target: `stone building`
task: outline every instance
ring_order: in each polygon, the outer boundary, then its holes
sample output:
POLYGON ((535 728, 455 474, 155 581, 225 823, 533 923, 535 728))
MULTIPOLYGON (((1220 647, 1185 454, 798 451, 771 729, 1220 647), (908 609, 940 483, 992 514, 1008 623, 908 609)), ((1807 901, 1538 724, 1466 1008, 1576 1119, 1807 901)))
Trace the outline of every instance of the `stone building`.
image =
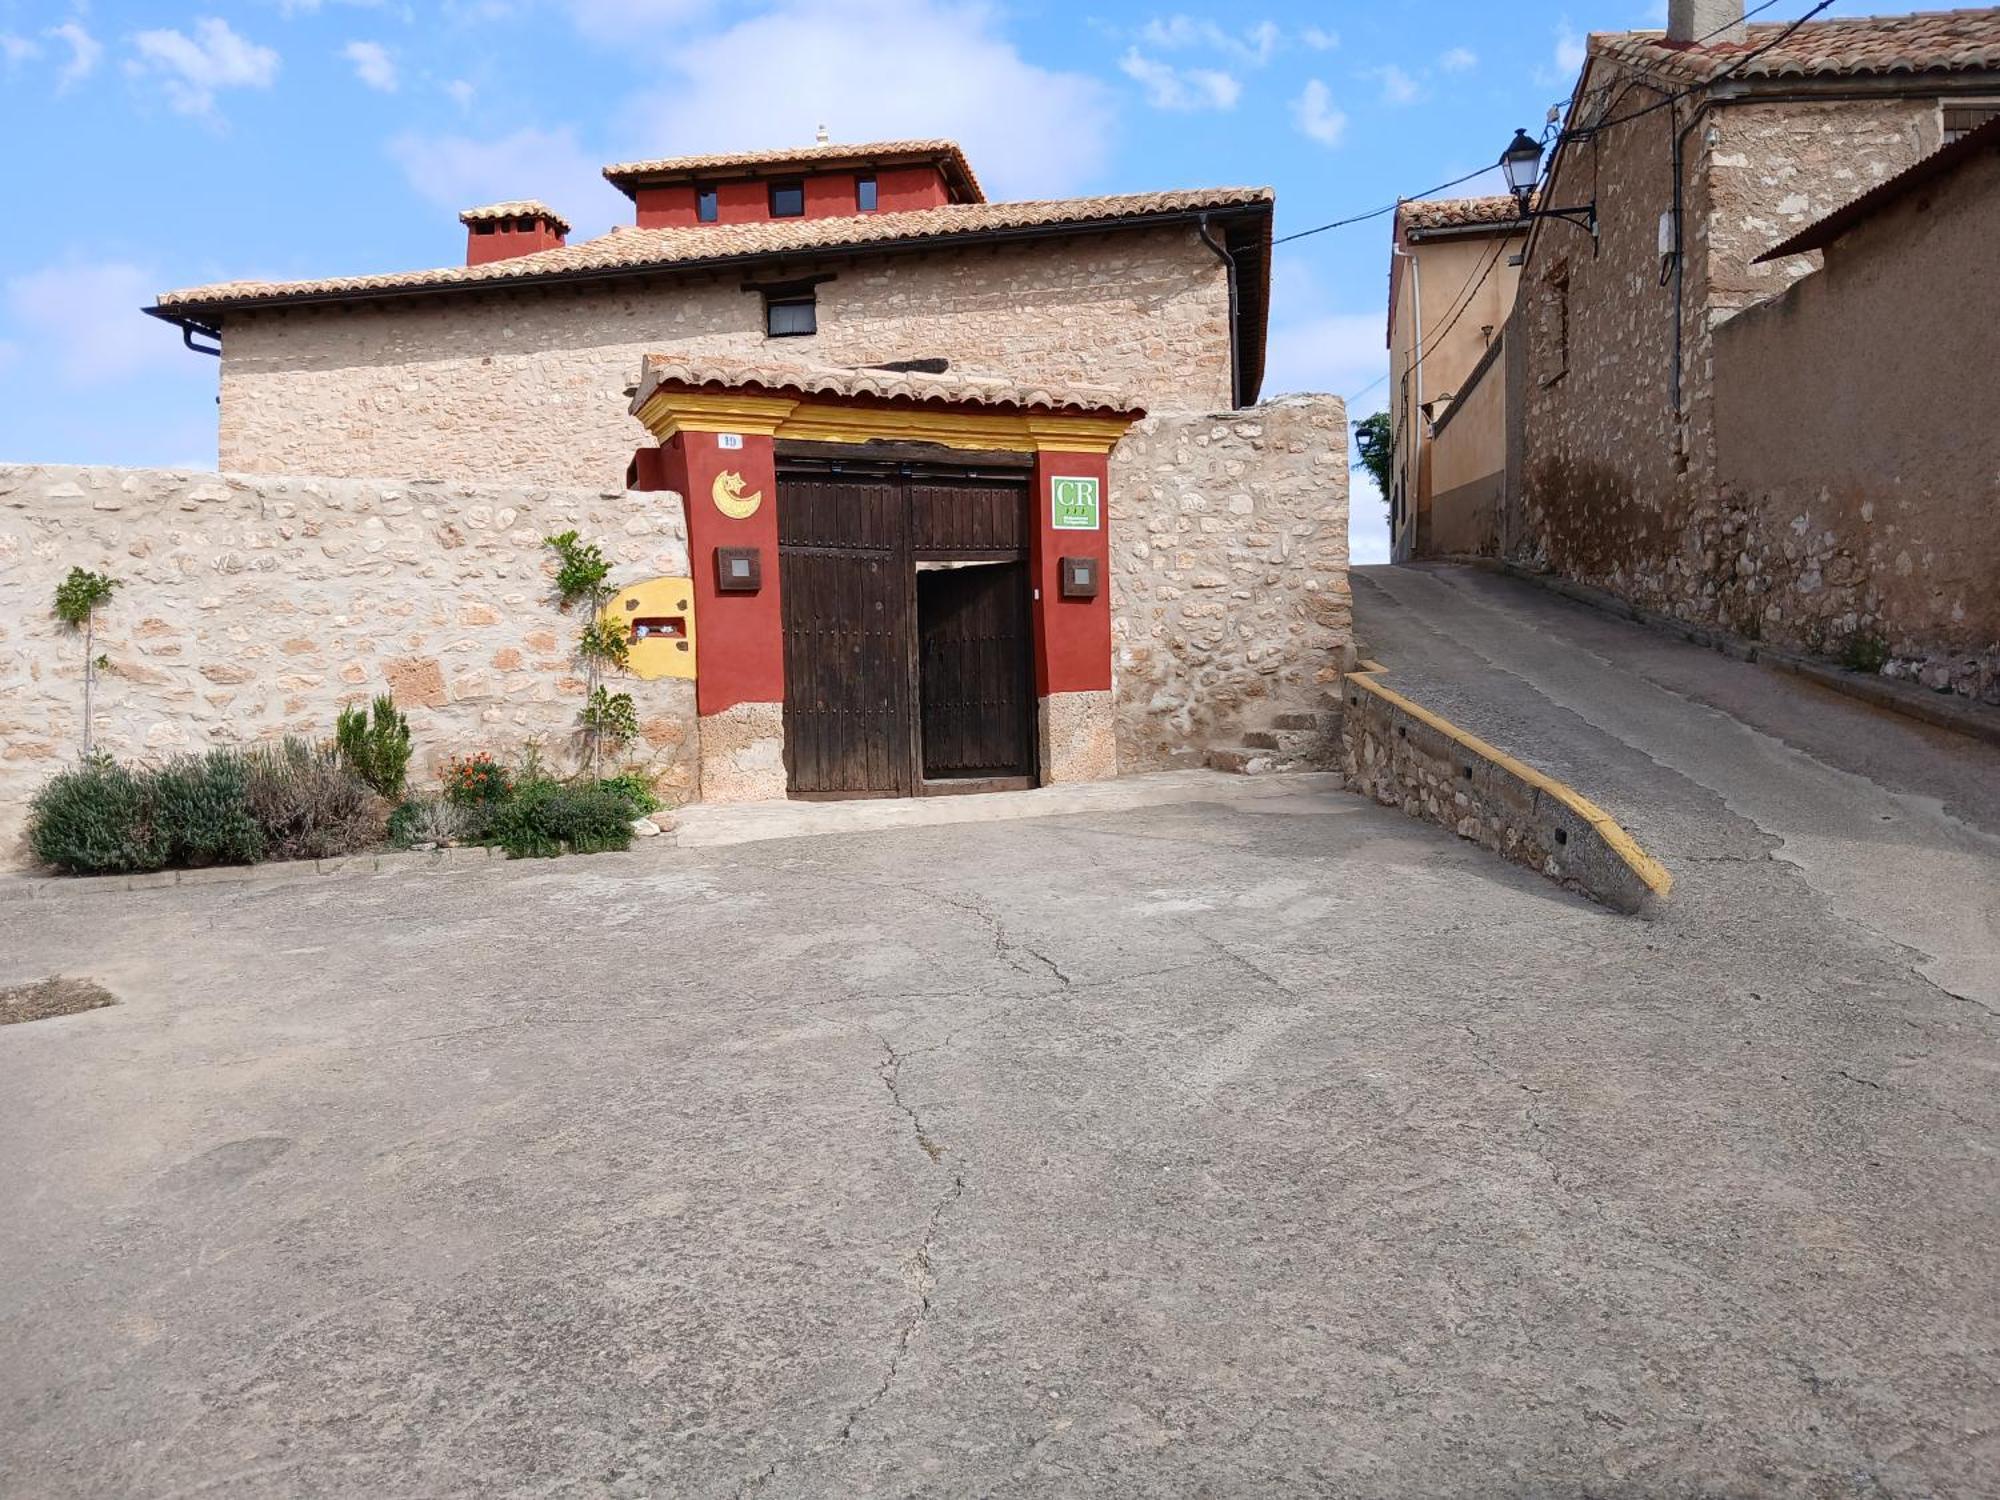
MULTIPOLYGON (((1500 516, 1501 546, 1510 555, 1672 616, 1794 648, 1865 658, 1886 644, 1892 670, 1921 672, 1939 655, 1964 655, 1966 639, 1940 627, 1958 596, 1947 582, 1934 588, 1914 535, 1939 536, 1967 504, 1992 516, 1993 422, 1960 424, 1960 441, 1984 446, 1968 466, 1989 476, 1984 494, 1959 498, 1913 532, 1910 510, 1936 459, 1895 441, 1873 444, 1865 473, 1852 465, 1856 435, 1840 451, 1814 451, 1804 437, 1826 421, 1800 414, 1799 390, 1905 381, 1896 409, 1929 403, 1960 417, 1967 382, 1991 392, 1990 359, 1891 367, 1873 338, 1826 339, 1811 357, 1828 363, 1779 371, 1771 330, 1792 315, 1760 311, 1753 335, 1734 322, 1821 269, 1823 246, 1799 240, 1775 258, 1766 252, 2000 110, 2000 9, 1745 25, 1740 4, 1673 0, 1667 31, 1594 35, 1541 191, 1546 202, 1595 207, 1595 232, 1563 219, 1538 219, 1530 235, 1504 372, 1519 469, 1500 516), (1799 412, 1800 427, 1775 421, 1779 411, 1799 412)), ((1936 299, 1923 322, 1952 317, 1989 327, 1995 313, 1992 241, 1973 238, 1954 277, 1927 267, 1920 295, 1936 299)), ((1824 287, 1779 305, 1822 308, 1845 278, 1836 270, 1824 287)), ((1911 305, 1884 293, 1869 318, 1900 318, 1911 305)), ((1983 691, 1978 670, 1956 678, 1962 691, 1983 691)))
POLYGON ((1494 413, 1481 412, 1463 421, 1456 415, 1457 397, 1474 385, 1499 352, 1503 326, 1514 304, 1519 271, 1515 263, 1529 228, 1514 197, 1502 196, 1404 202, 1394 216, 1389 285, 1388 337, 1394 464, 1389 503, 1393 559, 1489 552, 1504 456, 1504 432, 1494 413), (1433 442, 1448 420, 1457 428, 1448 459, 1452 471, 1438 476, 1433 442))
MULTIPOLYGON (((948 790, 1200 763, 1211 745, 1274 726, 1330 728, 1349 645, 1344 411, 1333 397, 1260 405, 1272 195, 1251 187, 994 204, 952 142, 918 141, 635 162, 605 169, 633 202, 633 222, 575 244, 560 213, 530 198, 467 211, 463 266, 286 283, 232 282, 166 293, 150 311, 220 357, 220 478, 53 470, 6 474, 0 545, 37 560, 143 572, 106 620, 114 663, 132 658, 100 737, 115 751, 141 753, 288 731, 323 732, 338 702, 395 685, 430 756, 565 737, 580 688, 557 643, 539 538, 570 524, 604 541, 631 595, 649 669, 629 686, 643 727, 634 753, 672 796, 948 790), (866 641, 877 608, 895 613, 886 642, 866 641), (864 673, 834 649, 881 649, 864 673)), ((38 575, 0 575, 8 617, 25 619, 33 690, 9 721, 30 767, 64 740, 66 658, 34 621, 38 575)))

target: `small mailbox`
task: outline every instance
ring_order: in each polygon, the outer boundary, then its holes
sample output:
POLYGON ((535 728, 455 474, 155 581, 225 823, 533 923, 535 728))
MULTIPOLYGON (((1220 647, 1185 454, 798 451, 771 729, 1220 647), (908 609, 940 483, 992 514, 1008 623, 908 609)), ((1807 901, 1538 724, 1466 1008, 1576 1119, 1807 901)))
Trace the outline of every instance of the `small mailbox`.
POLYGON ((606 606, 601 617, 604 623, 622 632, 628 643, 627 671, 643 680, 670 678, 692 679, 696 674, 696 624, 693 608, 694 592, 690 578, 665 577, 645 580, 620 590, 606 606))
POLYGON ((1100 561, 1093 557, 1075 557, 1065 556, 1060 558, 1060 598, 1096 598, 1100 591, 1100 561))
POLYGON ((753 547, 717 547, 715 551, 716 585, 718 593, 754 593, 761 589, 761 563, 760 550, 753 547))

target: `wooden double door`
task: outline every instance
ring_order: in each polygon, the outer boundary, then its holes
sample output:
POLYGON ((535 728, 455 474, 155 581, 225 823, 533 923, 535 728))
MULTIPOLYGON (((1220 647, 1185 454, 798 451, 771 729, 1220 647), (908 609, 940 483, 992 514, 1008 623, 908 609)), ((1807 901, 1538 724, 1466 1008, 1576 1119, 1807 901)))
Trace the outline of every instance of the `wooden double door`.
POLYGON ((777 494, 780 577, 785 651, 785 757, 790 791, 800 797, 892 796, 1032 785, 1036 761, 1029 564, 1029 470, 1009 457, 973 464, 809 456, 780 450, 777 494))

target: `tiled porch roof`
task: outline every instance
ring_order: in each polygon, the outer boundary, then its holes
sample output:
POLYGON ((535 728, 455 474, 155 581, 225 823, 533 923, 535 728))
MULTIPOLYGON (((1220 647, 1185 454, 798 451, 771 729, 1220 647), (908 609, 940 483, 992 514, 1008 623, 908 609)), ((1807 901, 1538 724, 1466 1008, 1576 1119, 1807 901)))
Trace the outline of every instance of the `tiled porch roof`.
POLYGON ((2000 69, 2000 7, 1872 17, 1846 17, 1805 23, 1774 48, 1750 61, 1744 60, 1781 37, 1789 23, 1750 23, 1741 42, 1711 42, 1693 46, 1670 46, 1658 30, 1593 34, 1589 40, 1589 53, 1685 83, 1708 83, 1727 71, 1750 80, 2000 69))
POLYGON ((664 353, 646 355, 632 409, 636 412, 660 386, 703 387, 849 399, 858 398, 956 407, 975 406, 1056 413, 1107 413, 1137 417, 1145 412, 1129 393, 1110 387, 1082 384, 1061 386, 1023 383, 999 375, 954 372, 942 374, 860 367, 839 367, 664 353))

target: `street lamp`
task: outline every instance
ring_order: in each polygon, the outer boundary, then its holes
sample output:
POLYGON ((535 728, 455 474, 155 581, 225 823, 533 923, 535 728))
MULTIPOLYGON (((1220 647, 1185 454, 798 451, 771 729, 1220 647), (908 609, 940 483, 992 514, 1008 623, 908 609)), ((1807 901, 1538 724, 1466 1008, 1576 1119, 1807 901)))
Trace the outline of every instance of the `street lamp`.
POLYGON ((1554 218, 1565 220, 1585 230, 1595 239, 1598 232, 1595 204, 1564 208, 1534 208, 1532 201, 1540 176, 1544 150, 1540 141, 1528 135, 1524 129, 1518 129, 1500 157, 1499 163, 1511 192, 1516 197, 1521 219, 1554 218))

